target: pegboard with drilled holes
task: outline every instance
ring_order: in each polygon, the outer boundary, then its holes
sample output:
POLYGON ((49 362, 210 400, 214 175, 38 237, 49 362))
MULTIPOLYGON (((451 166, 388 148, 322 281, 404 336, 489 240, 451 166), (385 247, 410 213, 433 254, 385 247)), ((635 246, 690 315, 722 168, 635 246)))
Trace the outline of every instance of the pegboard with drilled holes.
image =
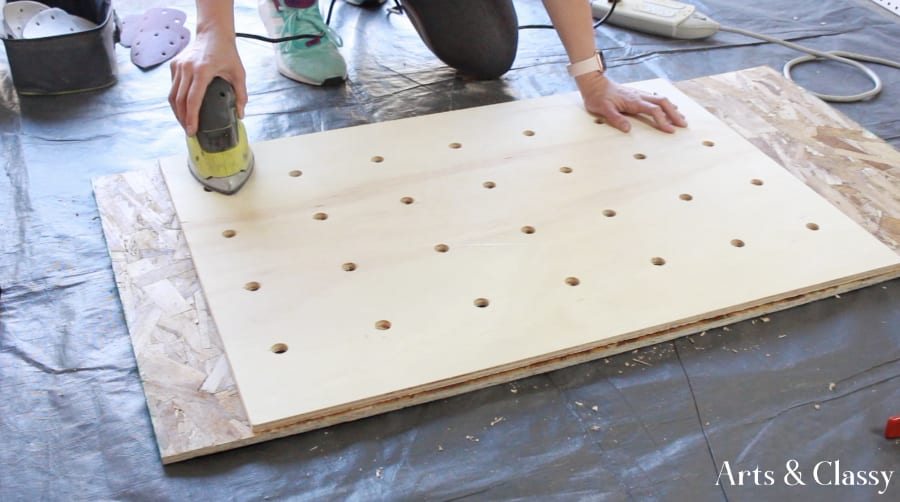
POLYGON ((888 10, 890 12, 900 17, 900 0, 870 0, 872 1, 888 10))
POLYGON ((622 134, 588 116, 576 94, 554 96, 287 138, 253 145, 257 172, 234 197, 204 192, 188 172, 183 156, 161 161, 162 169, 252 427, 260 431, 391 401, 402 396, 449 387, 473 379, 783 299, 900 265, 898 256, 734 132, 666 82, 657 80, 636 84, 639 89, 671 96, 691 123, 689 128, 667 136, 636 120, 632 133, 622 134))

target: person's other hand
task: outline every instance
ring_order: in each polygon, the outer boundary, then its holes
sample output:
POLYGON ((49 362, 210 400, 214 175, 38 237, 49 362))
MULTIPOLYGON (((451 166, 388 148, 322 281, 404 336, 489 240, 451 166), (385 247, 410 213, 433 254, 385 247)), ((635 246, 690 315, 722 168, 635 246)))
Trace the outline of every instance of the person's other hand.
POLYGON ((651 119, 653 126, 662 131, 669 133, 675 132, 675 127, 686 127, 687 123, 684 117, 667 98, 649 94, 615 83, 597 71, 576 77, 576 82, 583 98, 586 110, 599 116, 612 126, 624 132, 630 131, 631 125, 626 115, 651 119))
POLYGON ((234 86, 238 116, 242 118, 247 100, 246 81, 245 71, 236 49, 234 34, 226 30, 218 31, 198 32, 195 40, 183 53, 170 64, 172 79, 172 86, 169 96, 169 103, 176 117, 188 136, 196 134, 199 118, 199 110, 208 85, 218 75, 234 86))

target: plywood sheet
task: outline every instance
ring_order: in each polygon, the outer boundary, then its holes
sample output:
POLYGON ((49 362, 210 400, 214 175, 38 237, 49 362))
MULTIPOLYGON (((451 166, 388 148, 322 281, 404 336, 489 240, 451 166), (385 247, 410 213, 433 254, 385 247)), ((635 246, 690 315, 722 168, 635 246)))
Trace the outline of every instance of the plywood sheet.
MULTIPOLYGON (((273 430, 253 432, 243 408, 215 324, 211 321, 181 229, 159 169, 149 169, 96 178, 93 182, 101 220, 162 463, 168 464, 410 406, 635 349, 818 300, 897 277, 900 272, 895 269, 783 299, 618 342, 595 346, 586 350, 423 392, 411 392, 368 406, 362 406, 273 430)), ((679 82, 675 85, 722 120, 895 251, 900 250, 900 152, 769 67, 760 67, 679 82)))
POLYGON ((597 124, 583 110, 577 95, 563 95, 352 128, 256 144, 257 173, 239 194, 229 197, 203 192, 186 171, 183 157, 163 160, 162 169, 254 433, 327 417, 517 369, 839 285, 891 273, 900 262, 896 254, 710 114, 664 81, 641 83, 642 88, 671 96, 688 118, 691 128, 668 136, 640 124, 627 136, 597 124))

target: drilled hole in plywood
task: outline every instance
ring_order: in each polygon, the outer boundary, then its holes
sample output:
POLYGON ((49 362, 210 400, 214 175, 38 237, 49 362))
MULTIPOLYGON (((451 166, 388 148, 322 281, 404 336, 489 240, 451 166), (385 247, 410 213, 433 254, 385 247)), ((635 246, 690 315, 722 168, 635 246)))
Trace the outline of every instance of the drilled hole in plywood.
POLYGON ((347 262, 342 265, 342 269, 345 271, 350 272, 354 271, 357 269, 357 265, 355 263, 351 262, 347 262))
POLYGON ((462 146, 462 144, 458 142, 453 142, 448 145, 450 149, 460 149, 462 146))
POLYGON ((488 299, 486 298, 477 298, 473 303, 476 307, 480 308, 484 308, 488 306, 490 303, 488 299))
POLYGON ((405 205, 410 205, 414 203, 414 199, 413 197, 405 196, 400 199, 401 203, 405 205))
POLYGON ((679 199, 685 201, 689 201, 693 200, 693 199, 692 195, 685 193, 679 195, 679 199))
POLYGON ((260 283, 255 281, 250 281, 252 282, 249 282, 244 285, 244 289, 250 291, 257 291, 261 288, 261 284, 260 283))
POLYGON ((714 142, 709 140, 706 140, 702 142, 702 145, 707 147, 711 147, 715 146, 715 144, 714 142))
POLYGON ((534 227, 530 226, 523 226, 521 229, 522 232, 526 234, 532 234, 536 231, 534 227))
POLYGON ((290 177, 299 177, 302 175, 302 171, 298 170, 293 170, 288 173, 290 177))
POLYGON ((237 233, 235 230, 231 229, 227 229, 222 232, 223 237, 227 238, 231 238, 235 237, 237 233))
POLYGON ((751 179, 750 183, 757 186, 761 186, 764 184, 763 180, 759 179, 751 179))
POLYGON ((328 219, 328 214, 323 212, 318 212, 313 215, 313 218, 320 221, 323 221, 328 219))
POLYGON ((522 134, 526 136, 534 136, 535 134, 535 132, 531 130, 524 130, 522 134))
POLYGON ((437 252, 441 253, 445 253, 449 251, 449 246, 445 244, 438 244, 434 246, 434 250, 437 252))
POLYGON ((273 353, 278 354, 282 354, 288 351, 288 347, 286 344, 282 343, 276 343, 270 347, 270 349, 273 353))
POLYGON ((380 163, 385 161, 384 157, 377 155, 370 158, 371 162, 376 163, 380 163))
POLYGON ((390 321, 386 320, 380 320, 375 323, 375 325, 376 329, 381 330, 386 330, 390 329, 392 325, 390 321))
POLYGON ((488 189, 492 189, 496 187, 496 183, 492 181, 486 181, 482 184, 484 188, 488 189))
POLYGON ((559 170, 561 173, 568 174, 573 172, 573 170, 571 167, 567 166, 562 166, 564 167, 560 167, 559 170))
POLYGON ((570 286, 576 286, 580 284, 580 280, 576 277, 568 277, 565 279, 565 283, 570 286))
POLYGON ((645 154, 641 153, 636 153, 632 156, 636 159, 639 160, 643 160, 647 158, 647 157, 645 154))
POLYGON ((745 246, 745 242, 740 239, 734 239, 729 242, 732 246, 740 248, 745 246))
POLYGON ((609 218, 616 216, 616 211, 611 209, 606 209, 602 211, 603 216, 607 217, 611 217, 609 218))
POLYGON ((656 266, 660 266, 665 265, 666 261, 661 257, 655 257, 651 258, 651 263, 656 266))
POLYGON ((810 229, 808 230, 818 231, 820 228, 821 227, 817 224, 812 222, 806 224, 806 228, 810 229))

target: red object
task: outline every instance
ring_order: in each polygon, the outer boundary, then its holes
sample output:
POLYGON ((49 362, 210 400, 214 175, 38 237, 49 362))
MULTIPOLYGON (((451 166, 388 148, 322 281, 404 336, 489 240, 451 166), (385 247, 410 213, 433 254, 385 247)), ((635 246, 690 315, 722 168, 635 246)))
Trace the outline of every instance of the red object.
POLYGON ((891 439, 900 438, 900 415, 894 416, 888 419, 885 429, 885 438, 891 439))

